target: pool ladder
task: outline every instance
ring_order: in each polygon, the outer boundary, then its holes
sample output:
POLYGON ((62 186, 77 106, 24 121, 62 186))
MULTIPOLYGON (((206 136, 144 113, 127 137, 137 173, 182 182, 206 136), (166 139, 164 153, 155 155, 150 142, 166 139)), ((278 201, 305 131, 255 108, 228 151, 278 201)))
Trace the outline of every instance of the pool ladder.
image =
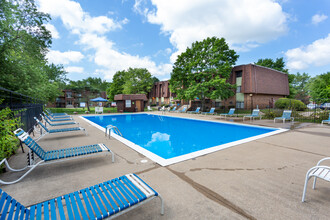
POLYGON ((122 137, 123 137, 122 133, 120 131, 116 126, 111 125, 107 125, 105 129, 105 136, 106 136, 108 135, 108 131, 109 131, 109 140, 111 136, 111 129, 113 132, 114 133, 122 137))

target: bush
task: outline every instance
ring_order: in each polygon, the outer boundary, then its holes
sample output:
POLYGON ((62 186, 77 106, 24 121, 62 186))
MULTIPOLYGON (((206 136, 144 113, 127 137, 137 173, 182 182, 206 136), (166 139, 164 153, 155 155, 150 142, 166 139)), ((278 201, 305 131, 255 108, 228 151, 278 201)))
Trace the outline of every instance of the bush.
POLYGON ((15 151, 18 147, 19 140, 16 138, 13 132, 15 130, 21 126, 20 117, 15 118, 15 114, 18 112, 14 112, 9 109, 10 108, 7 108, 0 110, 0 161, 11 156, 11 155, 15 153, 15 151))
POLYGON ((277 110, 265 110, 261 112, 265 113, 264 114, 263 118, 272 119, 276 118, 274 117, 278 117, 282 116, 282 111, 280 110, 275 111, 277 110))
POLYGON ((281 109, 292 109, 296 110, 301 111, 306 109, 306 105, 304 103, 299 100, 284 98, 279 98, 275 103, 275 107, 281 109))

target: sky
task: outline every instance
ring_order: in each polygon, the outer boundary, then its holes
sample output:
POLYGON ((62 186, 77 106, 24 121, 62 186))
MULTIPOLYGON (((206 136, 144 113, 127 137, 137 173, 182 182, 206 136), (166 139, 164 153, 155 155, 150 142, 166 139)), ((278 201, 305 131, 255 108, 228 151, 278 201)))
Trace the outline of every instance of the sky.
POLYGON ((270 58, 274 59, 283 57, 290 73, 305 72, 313 77, 330 71, 330 0, 177 0, 50 0, 36 0, 39 11, 49 13, 52 19, 45 25, 52 34, 52 45, 47 55, 48 62, 56 64, 62 64, 68 73, 67 78, 71 80, 80 80, 89 77, 99 77, 111 83, 114 73, 130 68, 146 68, 154 76, 161 80, 169 79, 176 58, 196 41, 201 41, 208 37, 225 38, 230 48, 235 50, 239 57, 235 65, 247 64, 256 62, 260 59, 270 58))

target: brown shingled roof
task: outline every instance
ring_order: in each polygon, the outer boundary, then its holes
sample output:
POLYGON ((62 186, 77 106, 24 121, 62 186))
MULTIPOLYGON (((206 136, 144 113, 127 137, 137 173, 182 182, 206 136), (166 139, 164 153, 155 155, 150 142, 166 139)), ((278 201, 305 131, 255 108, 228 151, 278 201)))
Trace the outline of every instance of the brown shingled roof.
POLYGON ((148 100, 145 94, 117 94, 119 95, 115 95, 114 98, 115 101, 122 100, 142 100, 146 101, 148 100))

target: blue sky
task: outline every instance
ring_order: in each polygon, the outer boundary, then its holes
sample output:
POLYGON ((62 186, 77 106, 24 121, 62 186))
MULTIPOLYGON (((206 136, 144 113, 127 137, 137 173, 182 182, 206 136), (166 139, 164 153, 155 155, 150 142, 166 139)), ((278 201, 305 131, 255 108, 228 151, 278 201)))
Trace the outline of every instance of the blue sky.
POLYGON ((48 60, 56 64, 63 64, 70 80, 78 80, 90 77, 100 77, 110 82, 115 72, 130 68, 146 68, 155 76, 161 80, 169 79, 176 57, 194 42, 213 36, 225 38, 231 49, 235 50, 240 56, 236 65, 252 63, 261 58, 273 58, 283 57, 290 73, 305 72, 313 76, 330 71, 330 0, 324 0, 180 0, 82 0, 78 1, 70 0, 36 0, 39 10, 50 14, 52 19, 46 26, 52 32, 53 43, 47 56, 48 60))

